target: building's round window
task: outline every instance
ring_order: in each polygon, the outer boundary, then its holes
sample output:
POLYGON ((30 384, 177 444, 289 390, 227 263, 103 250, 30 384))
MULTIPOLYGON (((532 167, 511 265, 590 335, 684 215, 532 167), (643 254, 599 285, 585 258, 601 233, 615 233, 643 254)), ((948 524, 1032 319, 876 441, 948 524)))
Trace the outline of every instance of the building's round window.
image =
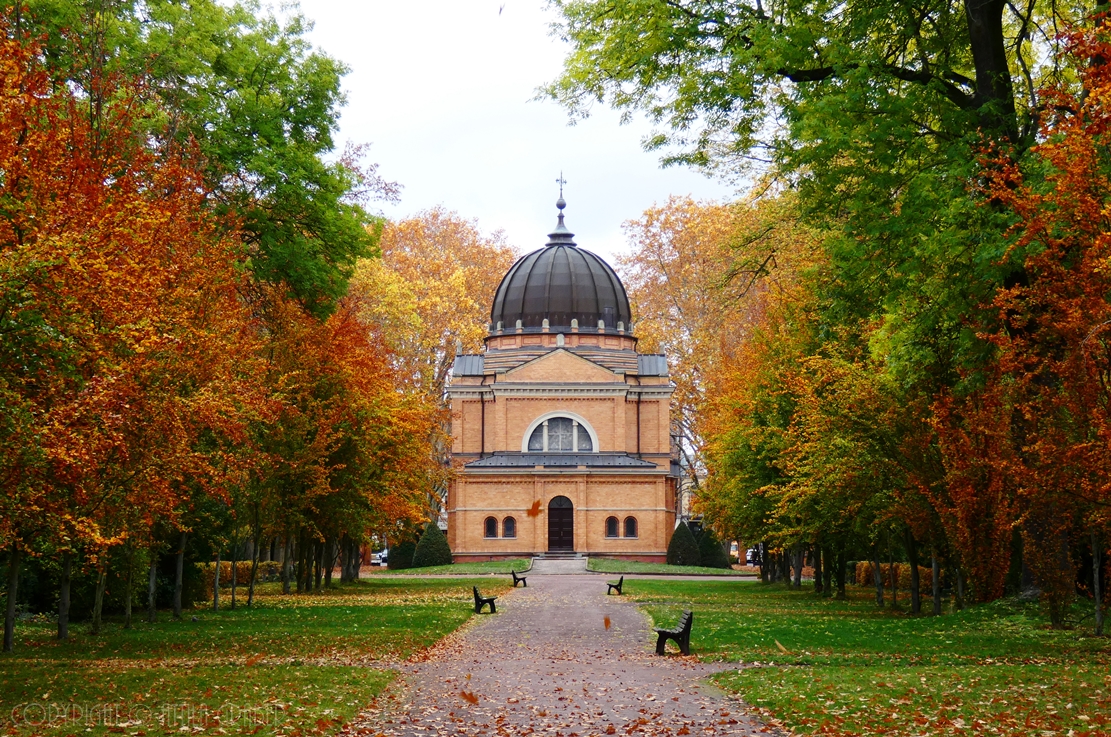
POLYGON ((503 521, 502 525, 503 535, 504 538, 516 538, 516 522, 514 517, 506 517, 503 521))
POLYGON ((554 417, 544 421, 534 429, 529 439, 528 448, 529 452, 593 452, 593 446, 589 432, 576 421, 570 418, 562 417, 554 417))
POLYGON ((498 535, 498 522, 496 518, 492 517, 486 517, 484 524, 484 536, 487 538, 496 538, 498 535))

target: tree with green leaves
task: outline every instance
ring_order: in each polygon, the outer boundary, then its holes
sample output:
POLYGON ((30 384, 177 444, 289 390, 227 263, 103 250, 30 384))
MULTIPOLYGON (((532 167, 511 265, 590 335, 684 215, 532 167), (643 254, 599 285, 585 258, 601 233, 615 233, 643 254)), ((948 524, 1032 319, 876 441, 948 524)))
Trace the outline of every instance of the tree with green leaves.
POLYGON ((368 199, 396 197, 397 188, 360 163, 362 147, 349 147, 338 156, 334 138, 344 97, 340 81, 348 68, 307 42, 311 23, 296 11, 264 12, 256 0, 227 4, 211 0, 29 0, 15 16, 15 33, 43 39, 43 54, 54 78, 75 88, 87 106, 84 112, 96 128, 105 108, 103 80, 115 75, 144 80, 147 108, 143 131, 168 155, 196 139, 207 163, 206 177, 211 206, 235 222, 246 247, 241 257, 257 279, 279 284, 317 318, 327 316, 344 293, 357 259, 374 253, 378 222, 366 209, 368 199))

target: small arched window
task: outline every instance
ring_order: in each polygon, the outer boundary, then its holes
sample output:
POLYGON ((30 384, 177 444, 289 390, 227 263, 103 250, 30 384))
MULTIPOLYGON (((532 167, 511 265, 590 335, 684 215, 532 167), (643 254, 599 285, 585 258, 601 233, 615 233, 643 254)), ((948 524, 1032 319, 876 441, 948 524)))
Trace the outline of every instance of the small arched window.
POLYGON ((516 522, 514 517, 506 517, 503 521, 502 525, 503 535, 504 538, 516 538, 516 522))
POLYGON ((565 417, 555 417, 545 420, 535 428, 529 438, 528 447, 529 452, 593 452, 593 445, 589 432, 575 420, 565 417))
POLYGON ((629 538, 634 538, 638 537, 638 526, 636 518, 630 516, 624 519, 624 537, 629 538))
POLYGON ((615 538, 619 536, 619 527, 618 518, 611 516, 606 519, 606 537, 615 538))
POLYGON ((494 517, 486 517, 484 525, 484 536, 487 538, 496 538, 498 535, 498 520, 494 517))

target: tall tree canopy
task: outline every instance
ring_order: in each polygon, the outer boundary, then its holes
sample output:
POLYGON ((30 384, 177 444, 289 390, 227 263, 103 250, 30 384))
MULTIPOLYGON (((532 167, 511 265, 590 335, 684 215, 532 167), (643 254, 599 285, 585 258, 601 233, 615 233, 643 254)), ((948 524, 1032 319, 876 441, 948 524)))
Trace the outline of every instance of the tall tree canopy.
POLYGON ((213 205, 237 221, 250 268, 255 277, 278 283, 315 315, 326 316, 343 294, 357 259, 373 253, 376 230, 365 207, 370 197, 394 197, 398 187, 377 177, 373 166, 360 166, 361 148, 351 146, 338 158, 334 139, 343 98, 341 79, 347 67, 311 46, 305 37, 312 25, 295 11, 280 16, 263 13, 257 1, 227 4, 209 0, 30 0, 14 18, 14 31, 44 41, 43 54, 53 77, 77 89, 94 129, 100 125, 106 105, 104 81, 116 74, 143 79, 147 108, 143 127, 167 154, 196 139, 206 160, 206 184, 213 205))

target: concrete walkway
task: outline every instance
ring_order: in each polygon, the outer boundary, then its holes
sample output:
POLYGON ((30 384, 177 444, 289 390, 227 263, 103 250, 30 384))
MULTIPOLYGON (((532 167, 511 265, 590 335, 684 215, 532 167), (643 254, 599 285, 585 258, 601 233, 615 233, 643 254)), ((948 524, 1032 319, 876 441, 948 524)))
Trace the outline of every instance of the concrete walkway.
POLYGON ((566 737, 615 734, 654 735, 746 735, 767 733, 768 729, 743 713, 743 704, 729 700, 700 682, 705 676, 730 666, 701 664, 692 657, 654 655, 655 635, 643 613, 625 597, 606 596, 605 578, 596 574, 544 575, 534 569, 528 576, 529 588, 518 588, 499 598, 497 615, 483 614, 428 653, 427 661, 403 665, 403 684, 348 726, 346 733, 394 737, 422 735, 548 735, 566 737))

